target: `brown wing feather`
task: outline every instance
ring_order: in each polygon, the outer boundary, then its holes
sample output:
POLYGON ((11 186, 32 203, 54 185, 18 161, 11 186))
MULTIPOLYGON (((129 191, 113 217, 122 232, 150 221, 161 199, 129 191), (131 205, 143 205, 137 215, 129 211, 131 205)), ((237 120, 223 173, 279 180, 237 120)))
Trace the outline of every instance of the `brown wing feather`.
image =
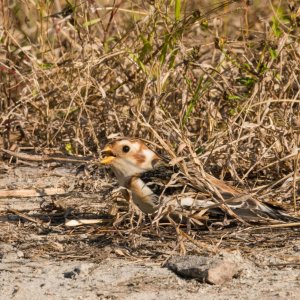
MULTIPOLYGON (((290 221, 295 222, 300 221, 300 218, 290 216, 279 208, 266 203, 262 203, 254 198, 247 192, 243 191, 231 186, 220 180, 206 173, 206 177, 213 186, 216 187, 232 211, 247 222, 259 222, 272 219, 286 222, 290 221)), ((159 159, 153 162, 153 170, 143 173, 140 177, 146 185, 150 187, 153 192, 156 196, 161 196, 162 193, 167 196, 179 193, 183 190, 183 188, 188 186, 190 191, 196 192, 203 189, 198 188, 189 181, 187 176, 183 174, 178 166, 171 166, 166 163, 166 159, 163 160, 159 159), (176 182, 166 187, 171 181, 173 175, 178 175, 176 178, 176 182)))

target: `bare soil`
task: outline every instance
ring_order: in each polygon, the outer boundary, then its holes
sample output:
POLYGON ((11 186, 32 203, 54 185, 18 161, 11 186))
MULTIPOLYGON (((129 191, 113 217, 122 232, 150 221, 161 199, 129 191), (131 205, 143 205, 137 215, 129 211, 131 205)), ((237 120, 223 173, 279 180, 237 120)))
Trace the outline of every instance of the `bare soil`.
MULTIPOLYGON (((0 299, 158 299, 200 299, 299 299, 300 291, 300 247, 299 230, 290 228, 276 229, 262 229, 235 227, 218 230, 204 230, 195 238, 197 245, 188 240, 183 240, 186 253, 210 256, 218 255, 225 252, 242 257, 242 271, 237 278, 221 286, 215 286, 182 278, 162 266, 168 258, 179 253, 181 248, 172 228, 167 227, 156 233, 144 224, 130 229, 128 220, 116 227, 109 223, 109 212, 112 206, 121 202, 118 192, 104 196, 102 191, 111 186, 104 177, 86 178, 83 174, 75 176, 75 167, 65 166, 17 166, 13 167, 3 164, 1 168, 0 189, 18 190, 23 189, 64 188, 70 192, 64 195, 24 198, 4 197, 0 199, 1 218, 0 249, 0 299), (66 220, 92 219, 103 220, 100 224, 65 227, 66 220), (86 191, 89 182, 93 184, 94 190, 86 191), (86 186, 79 185, 84 181, 86 186)), ((119 214, 123 214, 124 207, 119 208, 119 214)))

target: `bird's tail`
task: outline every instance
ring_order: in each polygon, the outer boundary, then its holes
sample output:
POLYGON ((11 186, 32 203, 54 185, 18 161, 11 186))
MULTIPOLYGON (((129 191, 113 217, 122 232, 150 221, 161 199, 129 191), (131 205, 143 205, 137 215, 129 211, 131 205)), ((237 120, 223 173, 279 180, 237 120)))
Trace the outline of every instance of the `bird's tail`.
POLYGON ((281 208, 271 204, 267 203, 263 203, 253 198, 250 198, 242 203, 233 203, 229 204, 230 208, 239 216, 247 222, 251 223, 256 222, 260 223, 265 222, 279 221, 282 222, 300 222, 300 218, 292 216, 287 213, 281 208))

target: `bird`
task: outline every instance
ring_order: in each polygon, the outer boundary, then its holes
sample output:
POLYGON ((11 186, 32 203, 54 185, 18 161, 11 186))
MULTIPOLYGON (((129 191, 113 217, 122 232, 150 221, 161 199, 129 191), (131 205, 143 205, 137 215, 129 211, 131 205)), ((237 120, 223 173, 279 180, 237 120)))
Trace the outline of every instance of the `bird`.
POLYGON ((103 156, 100 163, 111 168, 117 179, 119 185, 125 188, 131 192, 134 204, 146 215, 153 215, 163 211, 173 214, 175 213, 201 220, 207 220, 203 215, 207 213, 214 217, 224 216, 227 214, 245 223, 288 222, 299 222, 300 218, 291 216, 278 207, 255 199, 250 193, 240 190, 208 174, 205 175, 210 184, 214 186, 214 190, 217 197, 211 197, 211 192, 208 191, 205 197, 205 185, 199 176, 196 172, 187 175, 177 164, 170 164, 170 161, 158 154, 147 146, 143 140, 136 138, 118 138, 108 143, 101 152, 103 156))

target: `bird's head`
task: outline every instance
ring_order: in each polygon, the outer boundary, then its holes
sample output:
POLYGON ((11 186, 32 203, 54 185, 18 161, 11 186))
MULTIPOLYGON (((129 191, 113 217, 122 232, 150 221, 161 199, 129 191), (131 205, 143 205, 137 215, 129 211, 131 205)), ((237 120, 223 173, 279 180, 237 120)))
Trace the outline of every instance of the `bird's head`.
POLYGON ((160 161, 160 157, 153 151, 146 146, 141 140, 137 139, 120 139, 109 143, 106 145, 102 152, 104 158, 101 161, 102 164, 111 166, 115 174, 119 180, 127 177, 127 178, 144 173, 145 172, 153 169, 156 164, 160 161))

